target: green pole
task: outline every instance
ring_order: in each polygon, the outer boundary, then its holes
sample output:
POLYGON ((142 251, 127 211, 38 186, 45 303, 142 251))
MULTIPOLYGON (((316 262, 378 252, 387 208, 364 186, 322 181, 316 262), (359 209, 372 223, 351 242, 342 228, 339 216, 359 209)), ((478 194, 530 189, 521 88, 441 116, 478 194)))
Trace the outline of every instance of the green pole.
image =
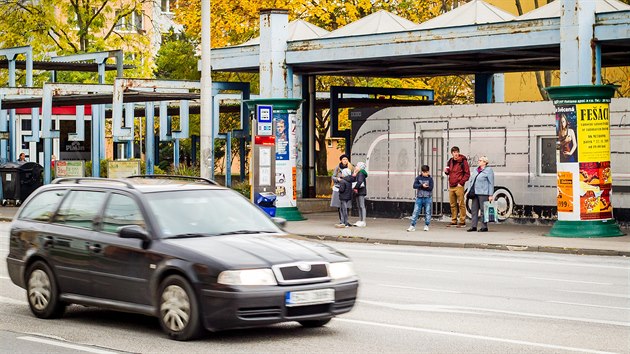
MULTIPOLYGON (((296 221, 305 219, 297 208, 297 200, 296 193, 297 144, 295 131, 296 117, 296 111, 304 100, 291 98, 271 98, 267 99, 256 99, 243 101, 247 104, 250 111, 254 111, 257 105, 271 105, 273 108, 273 133, 275 137, 275 160, 275 174, 276 198, 276 217, 280 217, 290 221, 296 221)), ((250 168, 250 173, 253 173, 250 168)))
POLYGON ((555 106, 556 133, 558 138, 557 147, 557 195, 558 218, 548 235, 555 237, 567 237, 586 238, 624 236, 613 216, 613 207, 611 201, 613 176, 611 172, 610 153, 610 113, 609 104, 616 88, 611 85, 552 86, 546 89, 555 106))

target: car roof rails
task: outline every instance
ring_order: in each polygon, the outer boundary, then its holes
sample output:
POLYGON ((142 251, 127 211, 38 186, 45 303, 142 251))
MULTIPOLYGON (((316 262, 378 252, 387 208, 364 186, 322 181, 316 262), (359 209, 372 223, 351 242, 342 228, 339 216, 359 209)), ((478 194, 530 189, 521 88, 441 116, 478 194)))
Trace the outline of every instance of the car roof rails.
POLYGON ((136 175, 126 177, 128 178, 148 178, 152 179, 181 180, 191 180, 206 183, 212 185, 220 185, 216 181, 209 179, 194 176, 172 175, 158 175, 152 174, 154 175, 136 175))
POLYGON ((62 178, 58 178, 52 181, 51 184, 73 183, 78 184, 85 182, 90 182, 111 183, 117 183, 122 184, 129 188, 135 189, 134 185, 127 181, 120 179, 114 179, 94 177, 66 177, 62 178))

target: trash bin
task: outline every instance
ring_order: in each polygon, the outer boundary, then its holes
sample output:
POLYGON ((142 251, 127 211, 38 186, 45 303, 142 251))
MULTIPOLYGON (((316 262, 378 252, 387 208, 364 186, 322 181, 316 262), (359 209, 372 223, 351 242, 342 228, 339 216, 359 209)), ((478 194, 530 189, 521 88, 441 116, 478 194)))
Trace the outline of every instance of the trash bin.
POLYGON ((9 201, 13 201, 17 207, 34 191, 34 190, 43 185, 42 166, 33 162, 18 163, 14 162, 8 162, 0 165, 0 177, 2 184, 2 206, 7 205, 9 201))
POLYGON ((276 196, 274 193, 268 192, 255 193, 254 203, 269 215, 274 218, 276 214, 276 205, 275 207, 276 196))

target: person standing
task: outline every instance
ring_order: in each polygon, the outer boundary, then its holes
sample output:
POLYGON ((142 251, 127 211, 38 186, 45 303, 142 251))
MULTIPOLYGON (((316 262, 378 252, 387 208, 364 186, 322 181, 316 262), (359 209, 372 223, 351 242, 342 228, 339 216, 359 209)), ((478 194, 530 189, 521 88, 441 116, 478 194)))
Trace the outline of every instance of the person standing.
POLYGON ((366 214, 365 199, 367 194, 366 181, 368 174, 366 170, 366 164, 363 162, 358 162, 353 175, 355 178, 356 184, 353 188, 357 198, 357 202, 359 214, 359 220, 353 225, 359 227, 366 227, 366 214))
POLYGON ((352 171, 348 168, 342 169, 342 177, 339 182, 339 192, 340 206, 341 222, 335 227, 342 228, 349 227, 351 226, 348 220, 348 211, 351 207, 352 197, 353 192, 352 185, 354 178, 352 175, 352 171))
POLYGON ((474 191, 471 208, 472 218, 471 228, 466 231, 470 232, 477 231, 478 222, 481 220, 482 227, 477 232, 488 232, 487 224, 484 220, 484 202, 493 200, 494 186, 494 173, 491 167, 488 166, 489 161, 486 156, 481 156, 478 161, 479 165, 476 169, 469 189, 474 191))
POLYGON ((349 160, 348 156, 346 154, 342 154, 339 158, 340 162, 338 166, 337 165, 333 171, 331 179, 333 184, 332 191, 331 202, 330 206, 333 207, 338 208, 340 224, 342 223, 341 218, 341 205, 339 197, 339 185, 342 178, 342 169, 348 168, 352 171, 353 167, 349 160))
POLYGON ((464 186, 470 177, 470 168, 466 157, 462 154, 457 146, 453 146, 451 149, 451 153, 452 157, 448 160, 444 173, 448 176, 449 190, 449 199, 451 211, 451 216, 452 220, 449 226, 465 227, 466 211, 464 192, 464 186))
POLYGON ((430 174, 428 165, 423 165, 421 168, 421 174, 416 177, 413 184, 413 188, 417 190, 416 195, 416 199, 411 219, 411 224, 407 230, 408 232, 412 232, 416 230, 415 227, 420 213, 423 207, 425 212, 425 222, 424 231, 429 231, 429 227, 432 213, 432 192, 434 185, 433 177, 430 174))

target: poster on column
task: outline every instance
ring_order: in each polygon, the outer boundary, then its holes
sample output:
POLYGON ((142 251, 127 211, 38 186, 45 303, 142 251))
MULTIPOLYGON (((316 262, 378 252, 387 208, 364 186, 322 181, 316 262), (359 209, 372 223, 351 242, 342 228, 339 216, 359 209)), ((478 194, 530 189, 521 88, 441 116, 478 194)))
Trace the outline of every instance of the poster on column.
POLYGON ((577 115, 578 141, 578 157, 580 162, 598 162, 610 160, 610 151, 609 110, 607 102, 598 104, 580 104, 576 105, 578 113, 577 115))
POLYGON ((276 149, 276 174, 275 179, 276 185, 277 207, 290 207, 295 205, 292 202, 293 191, 292 184, 292 167, 290 159, 290 144, 291 144, 289 131, 290 128, 287 113, 275 113, 274 117, 276 149))
POLYGON ((568 171, 558 171, 557 174, 557 184, 558 188, 557 203, 558 212, 572 213, 574 209, 573 200, 573 174, 568 171))
POLYGON ((578 143, 576 129, 577 124, 576 107, 575 105, 568 105, 564 106, 556 106, 556 128, 559 152, 559 162, 564 163, 573 163, 578 161, 578 143))
POLYGON ((610 161, 602 162, 588 162, 580 163, 579 180, 580 178, 580 220, 606 219, 612 218, 612 206, 610 198, 611 192, 610 161))
POLYGON ((290 147, 289 144, 288 121, 288 114, 284 113, 279 114, 275 114, 274 117, 275 129, 276 151, 276 160, 289 160, 290 147))

